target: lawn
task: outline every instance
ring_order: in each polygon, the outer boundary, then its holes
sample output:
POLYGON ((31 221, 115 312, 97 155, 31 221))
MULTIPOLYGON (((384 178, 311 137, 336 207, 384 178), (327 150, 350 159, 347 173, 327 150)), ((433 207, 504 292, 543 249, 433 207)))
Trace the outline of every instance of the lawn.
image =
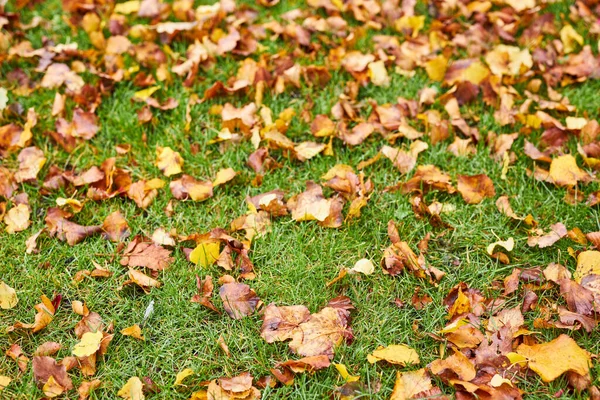
MULTIPOLYGON (((597 328, 600 293, 571 280, 574 290, 593 297, 585 311, 571 304, 562 284, 542 275, 538 282, 522 273, 516 290, 509 294, 503 281, 516 269, 534 274, 557 262, 574 274, 580 253, 589 251, 596 266, 587 276, 597 277, 600 222, 599 208, 587 199, 600 190, 594 171, 598 169, 598 130, 591 129, 600 109, 598 69, 576 76, 560 70, 588 46, 592 52, 582 57, 598 67, 598 11, 566 1, 515 10, 510 2, 471 2, 468 13, 463 5, 444 19, 449 2, 401 2, 416 15, 401 21, 400 5, 386 17, 372 4, 359 8, 359 1, 283 1, 268 8, 268 1, 237 4, 225 0, 215 16, 197 1, 177 1, 160 14, 145 16, 113 11, 113 1, 49 1, 0 4, 0 86, 6 90, 7 106, 0 103, 0 169, 0 216, 0 280, 16 291, 18 303, 0 310, 0 348, 4 353, 16 343, 29 360, 22 370, 11 356, 0 356, 0 375, 11 379, 0 393, 0 399, 76 398, 82 381, 101 380, 88 398, 141 398, 120 389, 134 376, 151 383, 143 391, 147 399, 229 398, 206 393, 208 382, 249 372, 264 399, 299 399, 352 398, 389 399, 396 384, 397 374, 425 368, 435 390, 416 398, 440 398, 442 394, 472 398, 517 398, 511 384, 527 399, 600 397, 600 366, 594 358, 589 363, 589 381, 577 389, 566 371, 578 371, 569 365, 550 382, 544 382, 531 364, 509 362, 508 352, 550 341, 565 333, 592 356, 600 353, 597 328), (302 358, 285 341, 269 343, 260 335, 266 305, 304 305, 314 315, 339 296, 347 296, 353 305, 348 325, 354 340, 341 340, 326 357, 331 366, 297 374, 287 385, 272 376, 276 364, 302 358), (373 192, 347 192, 340 227, 330 228, 315 220, 299 221, 292 214, 273 218, 250 241, 231 227, 233 219, 256 212, 245 199, 279 188, 287 200, 305 191, 307 180, 322 184, 326 199, 345 198, 325 184, 327 171, 343 163, 373 182, 373 192), (34 354, 41 344, 54 341, 62 346, 50 355, 57 361, 69 360, 82 337, 75 328, 83 318, 71 309, 79 301, 101 317, 104 336, 114 334, 103 355, 98 354, 94 374, 84 375, 81 356, 67 374, 75 389, 51 391, 34 371, 34 354), (513 349, 501 350, 502 365, 478 361, 475 347, 459 346, 440 330, 460 319, 490 337, 507 334, 490 326, 503 310, 520 310, 526 292, 536 292, 538 301, 522 313, 524 320, 501 341, 513 349), (147 207, 140 207, 124 187, 110 198, 91 200, 89 188, 97 186, 99 179, 73 183, 82 173, 112 157, 133 182, 161 179, 164 183, 147 207), (154 245, 171 251, 172 260, 164 269, 129 265, 162 283, 154 289, 125 284, 129 269, 120 261, 133 237, 148 241, 159 228, 172 233, 173 244, 154 245), (486 175, 493 182, 494 192, 469 204, 458 191, 426 190, 427 182, 419 182, 417 194, 395 190, 425 165, 434 165, 449 175, 454 190, 461 176, 486 175), (244 276, 238 267, 226 271, 213 260, 190 262, 189 251, 208 242, 201 235, 221 227, 247 249, 256 276, 244 276), (99 231, 74 244, 63 240, 69 226, 50 227, 47 210, 58 207, 70 214, 60 221, 99 227, 115 211, 125 218, 129 234, 107 241, 99 231), (400 255, 404 270, 391 274, 382 267, 385 250, 393 244, 388 234, 388 221, 394 221, 401 241, 445 276, 438 279, 413 271, 412 264, 400 255), (250 286, 262 303, 240 319, 230 318, 219 292, 223 278, 250 286), (235 170, 235 178, 213 188, 213 195, 201 201, 181 198, 169 188, 185 173, 201 181, 213 181, 220 170, 235 170), (200 101, 217 80, 230 87, 246 59, 256 60, 274 78, 200 101), (70 124, 77 107, 95 114, 99 130, 87 139, 72 124, 64 136, 75 145, 68 149, 53 137, 59 118, 70 124), (447 37, 444 45, 423 55, 416 65, 396 45, 382 46, 378 34, 415 44, 435 40, 436 33, 447 37), (418 353, 418 363, 367 362, 367 357, 380 346, 404 344, 418 353), (256 103, 261 84, 266 86, 251 127, 235 118, 232 141, 224 133, 224 109, 256 103), (38 147, 46 160, 41 170, 6 190, 17 171, 23 169, 22 147, 38 147), (38 331, 13 325, 32 322, 42 295, 61 302, 48 325, 38 331), (400 126, 419 135, 397 134, 400 128, 385 128, 378 107, 387 104, 409 104, 400 126), (435 362, 455 353, 464 353, 478 378, 465 379, 452 368, 435 372, 435 362), (458 311, 446 296, 461 283, 489 300, 458 311), (74 77, 42 86, 51 63, 63 63, 90 87, 67 89, 74 77), (409 146, 417 141, 427 144, 412 166, 397 165, 385 154, 365 167, 388 146, 410 155, 409 146), (206 58, 180 77, 172 69, 193 57, 185 52, 193 43, 212 43, 206 58), (247 159, 255 149, 252 135, 269 152, 272 168, 264 168, 260 184, 247 159), (23 129, 32 108, 38 116, 26 145, 15 144, 5 127, 12 123, 23 129), (275 131, 297 144, 309 141, 332 146, 307 157, 267 133, 275 131), (210 299, 219 313, 191 300, 198 292, 196 277, 204 280, 211 275, 215 287, 210 299), (501 42, 535 55, 531 64, 506 52, 496 62, 484 58, 501 42), (572 155, 578 164, 555 179, 532 173, 537 168, 551 170, 564 155, 572 155), (546 247, 527 244, 561 222, 570 232, 546 247), (11 234, 8 214, 21 203, 28 207, 27 226, 11 234), (156 164, 161 147, 178 152, 182 161, 168 159, 169 167, 183 170, 168 177, 156 164), (354 66, 362 60, 346 55, 354 50, 384 62, 385 74, 354 66), (477 82, 464 70, 450 70, 468 57, 481 64, 487 75, 477 82), (319 138, 312 127, 318 114, 336 122, 334 132, 319 138), (142 26, 198 20, 197 26, 160 33, 142 26), (361 259, 369 259, 376 268, 371 274, 353 273, 331 282, 361 259), (552 47, 559 76, 552 80, 538 50, 552 47), (348 134, 359 123, 371 124, 375 131, 352 146, 348 134), (502 214, 495 203, 506 195, 517 217, 531 214, 536 224, 502 214), (341 17, 321 33, 302 24, 311 15, 322 23, 330 16, 341 17), (128 36, 127 50, 108 52, 105 45, 111 36, 128 36), (419 200, 442 207, 442 214, 425 215, 410 203, 419 200), (432 112, 449 126, 447 138, 436 139, 432 112), (453 100, 472 135, 471 142, 449 110, 453 100), (445 59, 440 79, 424 66, 436 56, 445 59), (512 251, 498 246, 491 257, 486 250, 490 243, 514 238, 512 251), (359 216, 348 216, 352 199, 367 197, 359 216), (498 153, 496 135, 514 134, 514 142, 498 153), (349 385, 333 364, 343 364, 359 382, 349 385), (330 75, 326 83, 305 74, 313 65, 330 75), (224 39, 235 25, 242 34, 228 51, 224 39), (121 333, 122 329, 139 324, 145 341, 121 333), (534 33, 527 30, 542 14, 551 16, 547 24, 534 33), (536 161, 524 151, 528 142, 546 153, 536 161), (150 98, 162 105, 171 97, 178 105, 164 110, 148 104, 150 98), (110 271, 105 278, 82 274, 99 266, 110 271), (67 176, 59 187, 46 188, 49 176, 67 176), (66 97, 64 109, 54 114, 56 92, 66 97), (425 87, 437 90, 431 101, 419 102, 425 87), (340 100, 357 115, 331 110, 340 100), (176 386, 176 375, 187 368, 194 372, 176 386), (561 306, 577 316, 558 322, 561 306), (50 50, 58 44, 77 44, 77 50, 50 50), (512 382, 490 385, 494 373, 512 382), (421 252, 416 245, 429 234, 428 248, 421 252), (507 124, 497 115, 502 106, 510 116, 507 124), (562 35, 563 26, 572 26, 577 36, 562 35), (139 121, 143 109, 152 113, 150 122, 139 121), (562 125, 540 120, 539 110, 562 125), (33 249, 27 239, 42 230, 33 249), (252 36, 258 37, 255 48, 247 51, 252 36), (568 116, 578 118, 576 128, 569 126, 568 116), (595 134, 589 141, 582 132, 589 128, 595 134), (301 34, 309 33, 309 44, 302 44, 301 34), (288 16, 292 10, 303 11, 296 19, 288 16), (458 35, 472 41, 462 47, 458 35), (452 83, 450 71, 462 76, 452 83)), ((318 215, 314 200, 301 212, 318 215)), ((141 10, 161 3, 143 0, 141 10)), ((230 247, 220 240, 218 252, 230 247)))

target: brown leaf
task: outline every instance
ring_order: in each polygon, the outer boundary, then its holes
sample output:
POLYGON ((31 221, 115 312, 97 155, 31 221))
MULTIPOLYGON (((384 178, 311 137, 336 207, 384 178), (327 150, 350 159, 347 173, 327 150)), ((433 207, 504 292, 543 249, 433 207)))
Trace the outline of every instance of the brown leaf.
POLYGON ((563 223, 557 223, 551 226, 551 231, 547 234, 539 236, 529 236, 527 242, 530 247, 538 246, 539 248, 543 248, 551 246, 559 240, 567 235, 567 229, 563 223))
POLYGON ((68 220, 71 215, 57 208, 51 208, 47 210, 47 215, 45 219, 48 232, 50 236, 56 236, 60 241, 65 241, 70 245, 74 245, 82 241, 87 237, 102 231, 102 226, 82 226, 68 220))
POLYGON ((170 188, 173 195, 176 199, 181 200, 191 199, 194 201, 203 201, 213 196, 213 184, 209 181, 201 181, 185 174, 179 179, 175 180, 170 183, 170 188))
POLYGON ((174 260, 174 258, 170 257, 171 251, 160 246, 158 246, 151 242, 144 242, 141 237, 138 236, 131 241, 125 250, 120 261, 121 265, 133 267, 145 267, 155 271, 165 270, 174 260))
POLYGON ((55 354, 62 348, 61 344, 54 342, 46 342, 38 346, 38 347, 34 353, 34 356, 51 356, 55 354))
POLYGON ((16 362, 19 370, 23 372, 27 370, 29 359, 28 357, 24 355, 21 348, 18 344, 14 343, 10 347, 5 354, 16 362))
POLYGON ((302 221, 317 220, 320 225, 333 228, 341 226, 343 220, 341 214, 342 200, 336 197, 328 199, 324 198, 321 186, 309 180, 306 184, 307 190, 300 194, 294 196, 288 200, 287 207, 291 212, 293 221, 302 221))
POLYGON ((292 340, 289 344, 290 349, 299 355, 306 356, 325 355, 333 359, 334 350, 344 339, 348 340, 352 340, 352 331, 348 324, 348 318, 349 312, 344 308, 347 306, 330 302, 329 306, 324 308, 316 314, 312 314, 307 320, 301 323, 291 333, 292 340))
POLYGON ((69 390, 73 389, 73 385, 71 379, 68 375, 64 366, 60 364, 57 364, 56 360, 47 356, 34 356, 32 362, 34 378, 38 385, 42 385, 47 383, 49 378, 53 377, 56 382, 65 389, 69 390))
POLYGON ((127 221, 121 213, 121 212, 117 210, 106 217, 102 225, 103 237, 116 242, 120 242, 126 238, 130 235, 129 225, 128 225, 127 221))
POLYGON ((310 311, 304 305, 288 306, 282 306, 278 307, 273 303, 267 306, 263 315, 263 323, 261 329, 261 335, 267 343, 272 343, 276 341, 284 341, 293 337, 293 330, 310 317, 310 311))
POLYGON ((437 375, 450 372, 461 380, 469 382, 475 378, 476 374, 476 369, 468 358, 460 351, 455 351, 455 353, 443 360, 434 360, 430 365, 431 372, 437 375))
POLYGON ((161 283, 154 279, 138 271, 129 268, 128 277, 129 275, 129 280, 125 281, 122 285, 136 284, 140 287, 148 294, 150 288, 154 287, 159 288, 161 285, 161 283))
POLYGON ((45 164, 47 159, 44 155, 43 151, 33 145, 32 147, 25 148, 20 152, 18 157, 19 165, 18 171, 14 174, 14 178, 17 183, 36 180, 39 172, 45 164))
POLYGON ((219 294, 223 302, 223 306, 230 317, 234 319, 240 319, 253 313, 260 300, 256 294, 248 285, 239 283, 227 283, 222 285, 219 291, 219 294))
POLYGON ((90 392, 94 390, 100 386, 102 382, 98 379, 94 379, 96 380, 88 381, 83 381, 79 387, 78 389, 79 399, 80 400, 85 400, 90 396, 90 392))
POLYGON ((475 176, 457 175, 458 184, 457 187, 459 192, 467 204, 478 204, 486 197, 490 198, 495 196, 496 192, 492 181, 486 174, 473 175, 475 176))
POLYGON ((218 311, 211 301, 212 294, 214 287, 211 276, 207 274, 204 280, 200 280, 200 279, 196 274, 196 279, 198 291, 199 294, 194 295, 191 300, 191 302, 199 303, 200 304, 220 314, 220 311, 218 311))

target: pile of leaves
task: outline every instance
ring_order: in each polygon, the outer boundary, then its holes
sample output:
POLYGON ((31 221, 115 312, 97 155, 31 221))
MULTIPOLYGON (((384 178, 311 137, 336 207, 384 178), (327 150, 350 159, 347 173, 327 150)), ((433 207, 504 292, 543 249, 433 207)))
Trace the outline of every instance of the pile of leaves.
MULTIPOLYGON (((600 60, 597 45, 600 28, 600 5, 594 0, 579 0, 568 6, 568 15, 555 15, 544 0, 455 1, 375 0, 308 0, 279 14, 279 0, 242 3, 228 0, 202 6, 191 0, 161 1, 63 0, 60 5, 50 2, 70 30, 71 40, 52 31, 57 20, 25 19, 22 12, 47 6, 34 0, 19 0, 12 4, 0 3, 0 217, 4 237, 20 235, 24 254, 45 254, 56 240, 80 247, 93 235, 115 243, 115 251, 73 277, 73 284, 113 276, 107 262, 122 265, 120 291, 130 284, 143 294, 158 290, 177 257, 204 272, 195 278, 198 293, 189 300, 212 311, 213 317, 240 320, 259 314, 263 326, 255 326, 266 343, 287 342, 290 359, 274 364, 267 375, 253 377, 247 372, 221 377, 195 376, 200 390, 184 392, 196 372, 188 368, 179 371, 173 384, 191 399, 258 399, 263 391, 294 384, 295 375, 335 367, 344 382, 331 395, 346 400, 381 390, 380 385, 350 374, 344 363, 333 363, 339 345, 353 346, 352 315, 366 300, 344 292, 313 312, 314 304, 264 304, 251 285, 262 272, 254 265, 253 250, 276 223, 301 223, 341 229, 358 224, 377 193, 398 193, 411 205, 415 218, 429 222, 432 230, 416 244, 402 238, 394 221, 385 221, 390 244, 372 260, 362 258, 351 268, 343 268, 327 286, 332 287, 350 275, 384 274, 392 286, 400 276, 410 275, 429 287, 437 287, 452 272, 430 261, 429 240, 442 238, 456 228, 444 219, 452 204, 431 198, 432 193, 461 198, 468 208, 493 200, 499 218, 507 217, 514 235, 487 244, 487 257, 511 268, 503 281, 495 281, 491 291, 461 282, 445 294, 446 321, 427 335, 440 344, 441 358, 423 366, 417 351, 401 342, 369 350, 368 362, 393 364, 399 368, 391 399, 450 398, 517 399, 528 393, 524 382, 538 378, 547 383, 565 375, 567 384, 557 396, 584 393, 599 400, 598 378, 591 375, 595 356, 572 339, 577 330, 595 334, 600 314, 600 233, 557 222, 541 226, 533 215, 516 215, 507 196, 496 189, 521 158, 528 161, 528 175, 554 193, 566 193, 560 202, 592 209, 600 203, 597 174, 600 167, 600 124, 571 103, 561 90, 600 77, 600 60), (139 158, 126 136, 111 144, 110 157, 95 165, 79 165, 76 157, 86 151, 97 153, 104 132, 98 110, 124 87, 134 88, 131 104, 138 124, 151 130, 157 119, 173 115, 184 119, 186 132, 199 126, 210 139, 205 146, 191 145, 194 156, 241 151, 247 166, 242 171, 223 167, 210 176, 195 175, 194 160, 183 158, 180 147, 159 145, 151 149, 154 171, 137 171, 139 158), (163 198, 167 217, 177 218, 179 206, 186 201, 204 213, 216 194, 240 195, 244 186, 260 189, 267 176, 291 166, 310 170, 312 160, 331 158, 345 150, 365 153, 380 142, 374 156, 351 165, 332 163, 325 174, 302 183, 306 190, 292 193, 277 188, 237 199, 245 204, 226 226, 192 227, 185 233, 155 225, 149 232, 133 232, 128 223, 163 198), (420 155, 430 151, 448 152, 466 164, 477 151, 487 151, 500 170, 462 176, 444 165, 419 164, 420 155), (515 268, 515 239, 540 252, 561 240, 571 240, 567 262, 532 266, 521 260, 515 268), (427 78, 415 97, 379 103, 367 94, 388 89, 394 79, 413 79, 420 74, 427 78), (116 210, 96 225, 82 224, 79 213, 92 211, 101 203, 116 204, 135 203, 136 216, 116 210), (340 90, 327 113, 313 113, 319 92, 337 78, 340 90), (396 168, 396 178, 377 187, 369 171, 384 162, 396 168), (301 110, 276 104, 277 95, 309 90, 301 110), (483 132, 477 108, 492 110, 490 118, 507 133, 483 132), (207 72, 217 70, 227 61, 236 68, 225 80, 206 81, 207 72), (24 109, 23 98, 45 95, 44 106, 24 109), (187 104, 164 94, 178 84, 187 94, 187 104), (211 125, 194 116, 195 110, 208 103, 211 125), (30 32, 41 29, 49 33, 36 42, 28 39, 30 32), (532 329, 556 331, 552 341, 532 329), (302 136, 294 133, 301 123, 310 128, 302 136), (221 275, 215 278, 205 271, 216 266, 221 275)), ((101 317, 102 310, 90 311, 84 301, 43 293, 32 323, 16 321, 5 329, 11 342, 5 351, 15 368, 0 375, 0 391, 32 373, 35 384, 47 398, 78 395, 83 400, 102 386, 124 399, 144 399, 162 390, 149 376, 132 376, 120 390, 96 375, 100 360, 110 364, 113 338, 118 334, 145 341, 143 323, 117 329, 101 317), (66 357, 56 358, 64 344, 48 340, 28 354, 19 345, 52 324, 60 307, 72 310, 80 319, 69 334, 79 340, 66 357), (76 389, 73 376, 83 379, 76 389)), ((0 283, 0 305, 4 311, 18 307, 19 296, 30 296, 35 289, 0 283)), ((396 299, 401 311, 410 306, 421 311, 433 300, 417 290, 409 303, 396 299)), ((220 337, 219 345, 228 356, 228 346, 220 337)))

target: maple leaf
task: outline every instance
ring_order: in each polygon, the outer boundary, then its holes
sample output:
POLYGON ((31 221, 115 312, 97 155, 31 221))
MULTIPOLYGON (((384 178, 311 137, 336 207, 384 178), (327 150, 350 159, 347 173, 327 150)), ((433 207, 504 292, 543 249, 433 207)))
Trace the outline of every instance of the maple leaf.
POLYGON ((248 285, 239 283, 232 282, 223 284, 218 292, 223 302, 223 307, 229 316, 234 319, 240 319, 253 313, 260 300, 256 294, 248 285))
POLYGON ((272 343, 276 341, 284 341, 292 338, 294 329, 307 320, 311 314, 307 307, 301 305, 291 306, 277 306, 273 303, 267 306, 263 315, 263 323, 261 329, 261 335, 268 343, 272 343))
POLYGON ((174 258, 170 257, 171 251, 160 246, 158 246, 150 242, 144 242, 141 237, 135 237, 128 245, 124 252, 120 262, 121 265, 133 267, 145 267, 155 271, 164 270, 173 262, 174 258))

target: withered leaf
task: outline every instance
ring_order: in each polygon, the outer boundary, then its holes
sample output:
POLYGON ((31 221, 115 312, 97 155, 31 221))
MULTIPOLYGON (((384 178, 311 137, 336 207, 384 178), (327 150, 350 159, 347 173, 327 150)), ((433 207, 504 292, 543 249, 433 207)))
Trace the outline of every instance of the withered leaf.
POLYGON ((121 265, 133 267, 145 267, 157 271, 163 270, 166 268, 173 262, 174 258, 170 257, 171 251, 155 244, 151 242, 146 242, 140 237, 135 237, 128 245, 124 252, 120 262, 121 265))
POLYGON ((247 284, 235 283, 226 283, 222 285, 219 291, 219 294, 223 302, 223 306, 230 317, 234 319, 240 319, 253 313, 260 300, 256 294, 247 284))

